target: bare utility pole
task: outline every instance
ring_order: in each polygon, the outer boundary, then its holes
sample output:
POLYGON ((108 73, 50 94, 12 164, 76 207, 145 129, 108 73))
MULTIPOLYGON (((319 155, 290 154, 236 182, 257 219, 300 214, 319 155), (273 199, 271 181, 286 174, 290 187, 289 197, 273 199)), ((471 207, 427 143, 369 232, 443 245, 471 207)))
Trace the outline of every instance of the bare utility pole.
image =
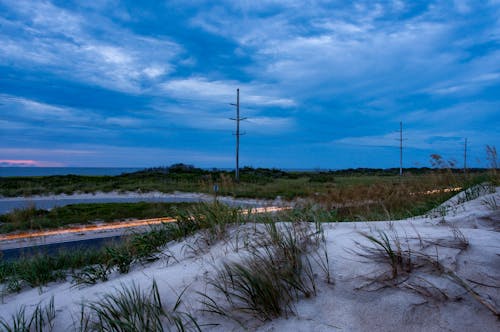
POLYGON ((240 136, 244 135, 244 133, 240 133, 240 121, 247 119, 245 118, 241 118, 240 115, 240 104, 239 91, 239 87, 237 90, 237 99, 236 104, 230 104, 236 107, 236 118, 232 118, 230 119, 236 121, 236 134, 235 132, 236 140, 236 160, 235 177, 235 181, 239 183, 239 144, 240 136))
POLYGON ((402 176, 403 174, 403 135, 402 122, 400 122, 400 170, 399 175, 402 176))
POLYGON ((467 172, 467 138, 465 138, 464 145, 464 174, 468 173, 467 172))

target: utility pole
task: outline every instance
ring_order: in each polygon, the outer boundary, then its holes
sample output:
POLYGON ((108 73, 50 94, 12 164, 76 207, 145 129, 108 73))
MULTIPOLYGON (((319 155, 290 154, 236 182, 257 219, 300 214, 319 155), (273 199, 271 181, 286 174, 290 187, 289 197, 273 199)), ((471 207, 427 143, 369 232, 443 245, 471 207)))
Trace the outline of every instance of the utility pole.
POLYGON ((464 168, 463 170, 465 175, 467 172, 467 138, 465 138, 464 145, 464 168))
POLYGON ((402 120, 400 123, 400 171, 399 175, 402 176, 403 174, 403 137, 402 120))
POLYGON ((231 105, 236 107, 236 118, 231 118, 231 120, 236 121, 236 134, 235 132, 236 140, 236 160, 235 177, 235 181, 239 183, 239 144, 240 136, 245 134, 244 133, 240 133, 240 121, 247 119, 245 118, 241 118, 240 115, 240 104, 239 91, 239 87, 237 90, 237 97, 236 104, 231 104, 231 105))

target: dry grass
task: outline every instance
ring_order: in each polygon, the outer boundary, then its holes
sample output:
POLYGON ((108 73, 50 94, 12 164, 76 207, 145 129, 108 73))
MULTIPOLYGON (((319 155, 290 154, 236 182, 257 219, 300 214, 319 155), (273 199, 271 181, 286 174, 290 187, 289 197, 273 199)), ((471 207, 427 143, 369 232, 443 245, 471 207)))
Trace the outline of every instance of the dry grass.
POLYGON ((324 209, 337 212, 335 220, 342 221, 373 220, 394 220, 423 214, 453 196, 454 192, 441 192, 427 193, 432 190, 459 186, 456 181, 441 181, 441 178, 428 176, 427 178, 418 177, 421 181, 411 178, 402 179, 398 182, 381 182, 369 184, 361 184, 345 186, 338 186, 330 189, 324 193, 320 193, 313 198, 314 202, 321 205, 324 209))
MULTIPOLYGON (((288 224, 282 224, 270 223, 266 224, 263 231, 258 231, 253 243, 248 246, 241 261, 224 262, 217 270, 216 275, 208 279, 208 285, 215 290, 217 295, 211 297, 205 294, 200 294, 206 311, 214 314, 226 316, 240 322, 241 314, 248 314, 261 320, 268 320, 294 312, 293 303, 299 299, 315 296, 317 292, 316 277, 313 271, 313 263, 310 258, 310 254, 317 250, 322 237, 314 225, 310 223, 296 222, 288 224)), ((324 270, 330 282, 329 263, 318 255, 324 270)))
POLYGON ((410 290, 429 300, 440 301, 459 300, 460 296, 455 297, 447 293, 446 289, 438 286, 429 279, 434 279, 442 284, 443 278, 450 281, 464 290, 496 316, 500 318, 500 314, 494 303, 487 295, 481 294, 475 290, 471 283, 463 278, 451 267, 444 265, 439 258, 438 247, 444 247, 458 250, 454 262, 447 265, 457 266, 456 257, 461 253, 469 248, 470 243, 461 230, 455 226, 450 226, 452 237, 434 240, 422 239, 420 234, 417 248, 411 245, 412 240, 406 235, 402 238, 394 229, 390 235, 382 231, 377 231, 377 235, 366 233, 361 233, 372 245, 362 244, 356 241, 359 251, 351 251, 371 262, 390 266, 391 274, 384 273, 370 277, 370 286, 374 283, 410 290), (435 254, 431 254, 434 248, 435 254))
POLYGON ((122 289, 116 289, 114 293, 104 295, 101 300, 83 305, 77 328, 79 331, 118 332, 140 332, 144 331, 153 332, 159 332, 167 330, 188 331, 192 330, 201 331, 201 330, 193 316, 185 312, 180 311, 182 292, 171 310, 166 311, 162 302, 157 284, 153 280, 153 284, 149 293, 144 292, 135 284, 128 286, 122 285, 122 289))

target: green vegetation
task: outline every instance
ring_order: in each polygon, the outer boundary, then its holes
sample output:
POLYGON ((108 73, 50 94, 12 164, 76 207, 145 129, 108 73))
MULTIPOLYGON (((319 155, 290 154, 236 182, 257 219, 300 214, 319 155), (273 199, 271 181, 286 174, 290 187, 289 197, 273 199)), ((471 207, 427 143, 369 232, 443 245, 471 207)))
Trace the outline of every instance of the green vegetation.
POLYGON ((56 314, 54 303, 54 298, 52 297, 50 301, 43 306, 39 302, 30 316, 26 313, 27 307, 23 306, 18 310, 16 314, 12 316, 10 322, 0 317, 0 325, 3 329, 3 331, 10 332, 26 332, 33 331, 35 332, 52 331, 56 314))
POLYGON ((224 263, 215 277, 209 279, 208 284, 216 290, 222 297, 220 301, 200 292, 206 311, 236 319, 239 312, 249 313, 262 320, 268 320, 294 312, 293 303, 301 298, 308 298, 316 295, 316 282, 309 254, 317 249, 321 240, 321 229, 319 224, 296 222, 280 227, 273 222, 265 225, 264 231, 258 233, 258 237, 253 245, 249 246, 242 262, 232 262, 224 263))
MULTIPOLYGON (((198 237, 197 249, 202 249, 225 237, 229 226, 248 222, 271 223, 275 221, 308 222, 323 222, 361 220, 390 220, 428 211, 452 196, 452 192, 428 195, 421 191, 430 183, 423 182, 410 186, 399 183, 382 183, 367 185, 347 185, 316 195, 293 209, 279 212, 274 214, 246 215, 238 208, 234 208, 221 204, 173 204, 169 205, 154 203, 75 205, 42 212, 35 210, 14 212, 19 215, 17 220, 22 220, 23 213, 46 220, 48 214, 71 216, 77 216, 78 220, 67 217, 69 221, 83 223, 96 217, 108 216, 110 221, 123 216, 132 217, 125 211, 137 211, 144 214, 132 216, 141 217, 157 217, 160 210, 166 215, 175 216, 179 222, 162 225, 142 234, 132 234, 120 244, 96 250, 63 251, 55 255, 40 255, 22 258, 12 262, 0 260, 0 282, 6 285, 8 291, 17 291, 27 285, 34 287, 56 280, 65 278, 72 273, 74 282, 78 284, 94 283, 105 279, 113 271, 127 273, 132 265, 137 262, 146 263, 160 258, 162 248, 170 241, 180 239, 202 230, 202 236, 198 237), (149 209, 154 215, 147 214, 149 209), (116 213, 123 213, 119 217, 116 213)), ((32 226, 36 219, 29 219, 32 226)))
POLYGON ((15 210, 7 214, 0 215, 0 233, 5 233, 15 231, 34 230, 56 228, 72 224, 88 224, 96 221, 103 222, 108 222, 129 219, 143 219, 175 216, 198 203, 172 203, 150 202, 140 202, 138 203, 113 203, 81 204, 69 205, 61 207, 57 207, 50 210, 37 209, 33 208, 15 210))
MULTIPOLYGON (((154 279, 149 292, 145 292, 135 283, 130 286, 124 285, 114 293, 105 294, 99 301, 82 304, 79 320, 74 320, 73 331, 79 331, 83 332, 90 331, 114 332, 165 331, 165 326, 168 331, 175 329, 177 331, 202 331, 192 315, 180 310, 183 292, 178 297, 172 309, 166 309, 162 301, 156 281, 154 279)), ((38 303, 32 311, 24 305, 8 319, 0 317, 0 327, 7 332, 33 332, 53 331, 55 318, 59 311, 55 311, 54 299, 53 296, 47 304, 38 303)))
POLYGON ((180 311, 181 297, 178 298, 174 307, 170 310, 165 310, 156 282, 153 279, 153 283, 149 293, 142 291, 138 285, 134 284, 128 288, 125 284, 115 294, 106 294, 99 302, 93 302, 83 306, 78 330, 81 331, 125 332, 145 331, 156 332, 165 331, 164 325, 168 325, 168 330, 174 328, 178 331, 202 331, 195 320, 190 314, 180 311))
MULTIPOLYGON (((495 169, 488 171, 484 169, 469 169, 467 175, 462 174, 462 170, 452 169, 439 155, 434 155, 435 168, 419 168, 405 169, 405 176, 400 177, 397 169, 352 169, 336 171, 298 172, 286 172, 281 170, 245 167, 241 169, 239 183, 234 182, 232 172, 217 170, 205 170, 182 164, 173 165, 169 167, 146 169, 138 172, 116 176, 78 176, 74 175, 41 177, 0 177, 0 194, 6 196, 84 192, 131 191, 143 192, 156 191, 164 192, 181 191, 212 192, 214 184, 218 184, 219 194, 228 196, 273 199, 280 197, 289 200, 300 198, 304 203, 306 211, 311 205, 329 216, 329 221, 381 220, 395 220, 426 213, 454 195, 455 192, 438 191, 447 188, 469 188, 476 184, 488 181, 498 183, 498 174, 495 169)), ((48 211, 31 209, 14 211, 8 215, 0 216, 0 232, 58 227, 73 223, 84 224, 98 220, 106 222, 131 218, 144 218, 185 215, 182 203, 176 206, 160 203, 130 203, 128 204, 84 204, 58 208, 48 211)))
POLYGON ((42 253, 32 256, 23 257, 13 261, 0 260, 0 283, 5 285, 7 292, 19 291, 26 286, 35 287, 47 284, 48 282, 66 279, 68 275, 72 275, 74 284, 91 284, 100 281, 105 281, 111 272, 128 273, 132 265, 136 263, 147 263, 163 257, 161 253, 165 245, 170 241, 182 239, 201 230, 204 235, 199 237, 199 246, 209 245, 223 238, 227 233, 227 228, 235 223, 258 222, 273 222, 277 220, 311 221, 320 222, 328 221, 329 214, 318 211, 285 211, 279 214, 245 215, 241 213, 241 209, 230 207, 217 203, 203 203, 192 207, 178 214, 178 222, 159 225, 151 228, 148 232, 132 234, 126 237, 119 243, 98 249, 78 249, 70 251, 62 251, 51 255, 42 253))
MULTIPOLYGON (((165 168, 156 168, 114 177, 95 177, 79 176, 0 178, 0 192, 7 193, 17 192, 37 188, 46 193, 56 193, 61 190, 71 192, 87 185, 87 190, 102 190, 99 184, 112 183, 110 187, 119 190, 138 190, 142 192, 150 190, 195 190, 209 193, 216 182, 219 186, 221 195, 229 195, 235 197, 252 197, 273 199, 279 196, 285 199, 301 198, 308 205, 316 205, 330 215, 330 221, 343 221, 397 219, 423 214, 440 204, 455 194, 454 192, 440 192, 434 190, 455 187, 467 188, 487 180, 494 183, 493 175, 498 174, 479 170, 470 170, 467 176, 448 168, 407 170, 404 178, 393 174, 398 171, 394 169, 384 170, 364 169, 322 172, 286 172, 274 169, 255 169, 246 167, 241 170, 241 183, 235 183, 228 172, 208 171, 180 164, 165 168)), ((182 215, 188 204, 142 203, 81 204, 55 208, 49 211, 33 209, 17 210, 0 217, 0 233, 33 229, 55 228, 71 224, 83 224, 99 221, 105 222, 128 219, 136 219, 182 215)))
POLYGON ((69 275, 73 275, 73 281, 77 284, 89 284, 106 280, 109 273, 115 270, 121 273, 128 273, 132 264, 137 263, 146 263, 159 259, 161 251, 168 242, 186 237, 200 230, 206 230, 216 238, 221 236, 223 220, 227 225, 234 216, 241 215, 241 209, 211 203, 194 205, 182 212, 177 211, 175 215, 179 215, 179 222, 164 224, 152 227, 148 232, 132 234, 126 237, 119 243, 98 249, 80 249, 69 251, 62 251, 51 255, 42 253, 33 256, 25 257, 12 261, 0 260, 0 283, 5 285, 7 292, 18 291, 26 286, 35 287, 54 281, 64 279, 69 275))
MULTIPOLYGON (((237 197, 249 197, 274 199, 277 195, 287 199, 298 197, 306 197, 318 192, 323 193, 339 187, 354 185, 368 185, 376 183, 385 183, 390 184, 403 182, 409 184, 416 182, 427 182, 438 174, 443 178, 447 177, 449 181, 463 179, 458 169, 440 169, 418 168, 406 169, 403 179, 399 178, 397 169, 353 169, 334 171, 305 172, 293 171, 287 172, 276 169, 253 168, 245 167, 240 170, 240 183, 234 183, 233 178, 233 172, 221 170, 205 170, 182 164, 177 164, 169 167, 147 169, 142 171, 114 176, 81 176, 75 175, 32 177, 0 177, 0 195, 6 197, 58 194, 89 193, 119 191, 148 192, 157 191, 167 193, 175 191, 211 193, 215 182, 219 185, 221 195, 227 195, 237 197)), ((485 169, 468 169, 469 175, 484 174, 485 169)))
POLYGON ((65 279, 67 274, 65 271, 69 271, 109 260, 104 249, 97 250, 93 249, 80 249, 69 251, 61 251, 54 255, 40 254, 11 261, 0 260, 0 283, 4 284, 4 291, 9 292, 16 292, 27 286, 31 287, 35 287, 47 284, 48 282, 65 279))
MULTIPOLYGON (((241 183, 234 183, 228 172, 208 171, 180 164, 165 168, 151 169, 115 177, 96 177, 74 176, 27 178, 0 178, 0 192, 16 193, 20 190, 27 190, 32 194, 34 188, 55 193, 63 187, 70 192, 88 186, 94 190, 103 190, 95 184, 113 183, 110 188, 122 190, 139 190, 144 191, 171 188, 188 190, 188 185, 209 192, 216 181, 219 185, 221 194, 240 196, 274 198, 278 195, 286 198, 301 197, 300 203, 295 204, 294 209, 271 214, 257 215, 244 215, 240 209, 218 204, 117 203, 72 205, 53 209, 49 211, 33 209, 18 210, 0 217, 0 232, 58 227, 73 223, 84 224, 98 220, 104 222, 134 218, 147 218, 169 216, 177 218, 178 222, 159 226, 147 233, 130 235, 122 243, 97 250, 79 250, 50 256, 42 254, 32 257, 27 257, 11 262, 0 260, 0 281, 11 291, 19 290, 26 285, 34 287, 72 275, 76 284, 94 283, 106 279, 110 272, 127 273, 133 264, 154 261, 160 257, 163 247, 170 241, 180 239, 202 230, 194 249, 200 250, 225 237, 231 225, 249 222, 267 223, 276 221, 307 222, 321 222, 371 220, 393 220, 426 213, 455 194, 450 191, 428 191, 437 189, 461 187, 465 189, 492 178, 492 173, 481 172, 464 175, 449 169, 418 169, 402 177, 394 176, 395 170, 350 170, 334 172, 286 172, 278 170, 243 168, 241 174, 241 183)), ((472 197, 477 196, 473 189, 467 192, 472 197)))

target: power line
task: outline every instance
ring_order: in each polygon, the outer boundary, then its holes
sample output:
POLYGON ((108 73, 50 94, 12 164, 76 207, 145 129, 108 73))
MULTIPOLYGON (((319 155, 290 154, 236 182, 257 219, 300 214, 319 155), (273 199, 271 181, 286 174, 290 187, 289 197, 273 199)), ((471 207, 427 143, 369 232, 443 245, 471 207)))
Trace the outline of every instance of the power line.
POLYGON ((400 122, 400 176, 402 176, 402 170, 403 162, 402 160, 403 156, 403 139, 402 126, 402 122, 400 122))
POLYGON ((399 175, 402 176, 403 174, 403 136, 403 124, 401 120, 400 123, 400 135, 399 139, 400 145, 399 147, 400 151, 400 170, 399 175))
POLYGON ((240 121, 242 121, 246 119, 247 118, 241 118, 240 115, 240 106, 239 87, 237 90, 237 97, 236 104, 229 104, 236 107, 236 118, 231 118, 230 120, 236 121, 236 134, 235 132, 236 140, 236 161, 235 178, 236 182, 239 182, 239 144, 240 136, 245 134, 244 133, 240 133, 240 121))

